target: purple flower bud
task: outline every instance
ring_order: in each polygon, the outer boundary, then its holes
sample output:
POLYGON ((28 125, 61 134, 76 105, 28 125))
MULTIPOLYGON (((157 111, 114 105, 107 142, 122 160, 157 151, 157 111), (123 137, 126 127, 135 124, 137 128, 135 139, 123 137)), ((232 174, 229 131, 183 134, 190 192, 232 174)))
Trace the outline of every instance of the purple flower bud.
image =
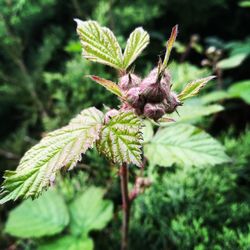
POLYGON ((143 113, 143 109, 142 111, 143 106, 142 108, 137 107, 139 108, 134 108, 128 103, 123 103, 120 109, 122 111, 133 111, 138 115, 142 115, 143 113))
POLYGON ((113 116, 117 115, 118 113, 119 115, 119 111, 115 109, 112 109, 110 110, 105 114, 104 119, 104 123, 107 124, 113 116))
POLYGON ((158 102, 156 103, 163 101, 164 98, 166 98, 170 91, 170 76, 169 74, 166 70, 161 78, 162 79, 158 79, 158 70, 159 69, 155 68, 149 74, 142 82, 140 86, 141 90, 141 95, 144 96, 147 101, 152 102, 158 102))
POLYGON ((165 114, 165 108, 163 104, 161 103, 148 103, 144 106, 144 110, 143 114, 147 117, 152 119, 156 121, 160 118, 165 114))
POLYGON ((144 98, 140 95, 140 87, 133 87, 135 88, 131 88, 126 94, 126 99, 129 104, 139 112, 136 113, 142 113, 144 104, 145 104, 144 98))
POLYGON ((120 88, 124 91, 126 91, 133 87, 135 87, 139 86, 141 82, 141 78, 135 75, 136 74, 129 74, 131 73, 127 74, 121 77, 119 81, 119 84, 118 84, 120 88))
POLYGON ((175 111, 178 106, 182 105, 182 104, 178 99, 177 95, 173 92, 170 92, 170 93, 167 97, 163 102, 165 107, 165 112, 169 114, 175 111))
POLYGON ((126 94, 126 99, 129 104, 133 107, 137 107, 139 103, 140 95, 139 96, 140 92, 140 88, 138 87, 134 87, 130 89, 129 89, 127 93, 126 94))

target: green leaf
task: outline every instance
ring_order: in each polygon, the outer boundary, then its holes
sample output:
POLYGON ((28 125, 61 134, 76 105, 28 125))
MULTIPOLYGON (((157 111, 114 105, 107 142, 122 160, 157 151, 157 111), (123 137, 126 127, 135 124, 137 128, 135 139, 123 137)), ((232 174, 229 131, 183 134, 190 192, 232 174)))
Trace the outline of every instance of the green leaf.
POLYGON ((245 80, 233 84, 228 90, 230 96, 233 97, 242 98, 246 103, 250 104, 250 80, 245 80))
POLYGON ((205 95, 200 97, 201 100, 203 104, 207 104, 217 102, 224 99, 228 99, 229 97, 229 96, 228 92, 221 90, 219 91, 214 91, 205 95))
POLYGON ((90 76, 86 76, 92 79, 94 81, 98 83, 104 87, 109 91, 113 93, 119 97, 122 97, 122 93, 118 85, 115 83, 109 80, 107 80, 97 76, 92 75, 90 76))
POLYGON ((0 200, 0 204, 1 204, 12 199, 15 200, 20 197, 24 198, 33 197, 37 197, 41 192, 45 188, 54 180, 57 171, 64 167, 67 169, 72 169, 81 158, 81 154, 85 153, 88 148, 92 147, 94 143, 99 137, 99 133, 101 129, 103 120, 103 113, 95 108, 93 107, 83 110, 80 114, 70 121, 69 125, 50 133, 26 153, 21 160, 19 165, 15 171, 6 171, 4 176, 5 180, 3 183, 1 195, 4 197, 0 200))
POLYGON ((71 236, 61 236, 61 237, 54 240, 49 240, 45 243, 40 245, 38 248, 38 250, 93 250, 94 248, 94 244, 91 238, 87 237, 88 236, 82 237, 77 237, 73 236, 69 235, 71 236))
POLYGON ((247 8, 245 7, 250 7, 250 1, 243 1, 239 3, 239 6, 242 7, 247 8))
POLYGON ((111 66, 117 69, 123 69, 123 61, 122 52, 120 47, 116 38, 111 30, 105 27, 101 27, 97 22, 93 21, 82 21, 78 19, 74 19, 77 23, 77 32, 80 38, 83 50, 83 57, 89 60, 111 66))
POLYGON ((114 163, 121 164, 125 162, 129 164, 132 163, 138 166, 141 166, 141 157, 142 153, 141 149, 142 141, 142 134, 141 130, 142 124, 141 120, 132 112, 122 112, 117 115, 112 117, 108 124, 104 126, 101 132, 100 139, 97 143, 97 147, 99 152, 103 153, 106 157, 114 162, 114 163))
POLYGON ((182 101, 186 99, 194 96, 198 94, 201 89, 205 86, 207 82, 216 77, 214 76, 211 76, 204 78, 193 81, 187 84, 186 86, 178 96, 178 98, 181 102, 182 101))
POLYGON ((137 28, 131 33, 129 38, 127 42, 123 57, 123 65, 124 69, 127 69, 135 60, 141 53, 149 43, 149 39, 150 40, 148 33, 142 28, 141 27, 137 28))
POLYGON ((83 234, 86 235, 92 230, 99 230, 104 228, 111 219, 113 215, 113 203, 107 200, 103 200, 104 190, 96 187, 90 187, 82 194, 73 201, 70 205, 70 213, 71 217, 70 228, 73 234, 78 236, 83 234))
POLYGON ((68 225, 69 221, 69 215, 64 201, 62 197, 54 190, 50 190, 37 199, 33 201, 29 199, 25 201, 20 205, 11 211, 8 218, 5 229, 5 232, 14 236, 21 238, 34 238, 53 235, 60 232, 68 225))
POLYGON ((162 66, 161 71, 165 70, 165 69, 167 66, 171 52, 172 49, 177 36, 178 30, 178 25, 175 25, 172 29, 170 37, 167 43, 167 47, 164 59, 162 66))
POLYGON ((158 131, 150 142, 145 144, 144 149, 145 155, 149 161, 153 165, 170 166, 175 163, 184 166, 202 166, 219 164, 224 162, 228 162, 229 160, 228 156, 225 154, 223 146, 217 141, 209 135, 203 131, 191 125, 187 124, 174 124, 158 131))
POLYGON ((222 69, 224 70, 234 68, 240 66, 247 56, 247 54, 243 53, 241 54, 237 54, 230 57, 226 59, 224 59, 218 62, 217 66, 222 69))
POLYGON ((152 138, 154 133, 152 125, 150 121, 146 120, 144 121, 144 125, 142 129, 143 138, 143 142, 145 143, 150 141, 152 138))
POLYGON ((208 68, 199 68, 196 66, 186 62, 181 64, 174 62, 173 62, 169 65, 169 69, 171 73, 172 79, 173 84, 172 89, 178 93, 179 92, 183 89, 186 84, 186 83, 190 82, 194 79, 204 78, 206 76, 211 74, 211 73, 208 68))
POLYGON ((198 103, 193 102, 195 103, 188 102, 190 103, 185 103, 185 105, 178 107, 178 115, 177 113, 169 114, 168 116, 172 118, 177 122, 190 122, 194 123, 198 119, 204 117, 202 116, 206 116, 222 111, 223 109, 224 108, 220 105, 215 104, 213 105, 208 105, 206 106, 198 103))

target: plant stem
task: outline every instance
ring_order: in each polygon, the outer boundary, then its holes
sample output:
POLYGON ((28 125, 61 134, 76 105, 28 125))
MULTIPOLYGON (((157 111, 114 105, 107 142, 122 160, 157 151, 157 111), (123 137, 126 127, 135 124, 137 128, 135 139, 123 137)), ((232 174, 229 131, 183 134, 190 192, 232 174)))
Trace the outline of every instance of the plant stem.
POLYGON ((121 185, 122 200, 123 216, 122 229, 122 233, 121 250, 127 250, 128 248, 128 235, 129 227, 130 207, 130 203, 128 189, 128 170, 126 162, 121 165, 120 171, 121 185))

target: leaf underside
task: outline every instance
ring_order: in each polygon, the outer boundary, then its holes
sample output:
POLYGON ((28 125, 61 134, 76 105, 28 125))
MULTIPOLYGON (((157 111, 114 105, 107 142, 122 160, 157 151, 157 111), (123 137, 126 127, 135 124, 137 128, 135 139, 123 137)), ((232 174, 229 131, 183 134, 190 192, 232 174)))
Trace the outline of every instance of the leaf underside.
POLYGON ((77 32, 80 38, 83 50, 82 51, 83 57, 91 61, 98 62, 115 68, 119 70, 123 68, 123 58, 121 49, 116 38, 111 30, 105 27, 101 27, 96 21, 82 21, 78 19, 74 19, 77 23, 77 32))
POLYGON ((94 143, 99 137, 99 133, 101 129, 103 120, 103 113, 95 108, 93 107, 84 110, 78 115, 70 121, 68 125, 60 129, 54 131, 50 133, 24 155, 15 171, 6 171, 4 177, 5 179, 2 187, 0 204, 13 199, 33 197, 36 198, 41 192, 45 188, 55 179, 56 172, 62 168, 71 170, 81 158, 81 154, 85 153, 87 149, 92 147, 94 143))
POLYGON ((170 37, 167 43, 165 56, 164 59, 163 63, 162 64, 162 71, 164 71, 167 66, 171 52, 172 49, 178 33, 178 25, 175 25, 172 29, 170 37))
POLYGON ((122 97, 122 93, 118 85, 115 83, 109 80, 107 80, 103 78, 97 76, 91 75, 87 77, 91 78, 94 81, 98 83, 104 87, 109 91, 118 96, 118 97, 122 97))
POLYGON ((158 131, 153 138, 149 143, 145 144, 144 149, 144 153, 147 158, 151 164, 156 165, 166 166, 170 166, 176 163, 182 166, 201 166, 214 165, 230 161, 228 157, 225 153, 222 145, 208 134, 201 130, 191 125, 187 124, 174 124, 158 131))
POLYGON ((143 139, 141 130, 142 124, 141 120, 132 112, 122 112, 117 115, 112 117, 108 124, 103 127, 100 135, 100 139, 97 141, 97 145, 98 151, 102 153, 109 159, 113 162, 118 164, 127 163, 129 164, 132 163, 138 166, 141 166, 141 161, 142 151, 141 147, 143 139))

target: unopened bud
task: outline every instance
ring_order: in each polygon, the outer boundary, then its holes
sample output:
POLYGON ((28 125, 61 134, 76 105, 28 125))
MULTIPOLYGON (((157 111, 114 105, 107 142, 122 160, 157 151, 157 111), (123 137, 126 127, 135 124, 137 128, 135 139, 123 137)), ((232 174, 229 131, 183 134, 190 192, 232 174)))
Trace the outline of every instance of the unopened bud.
POLYGON ((141 95, 144 96, 147 101, 152 102, 161 102, 168 94, 170 90, 170 74, 166 70, 163 74, 159 80, 158 77, 158 68, 154 68, 149 74, 142 82, 140 88, 141 86, 141 95))
POLYGON ((147 117, 156 121, 160 118, 165 114, 165 106, 161 103, 148 103, 144 106, 144 110, 143 114, 147 117))
POLYGON ((182 105, 182 104, 178 99, 177 95, 173 92, 171 92, 167 98, 163 101, 165 108, 165 112, 169 114, 174 112, 178 106, 182 105))
POLYGON ((127 93, 126 94, 126 99, 129 104, 133 107, 135 108, 139 105, 140 93, 140 88, 138 87, 134 87, 130 89, 129 89, 127 93))
POLYGON ((118 85, 119 85, 120 88, 124 91, 128 91, 130 88, 139 86, 141 82, 141 78, 135 75, 136 74, 129 74, 131 73, 127 74, 121 77, 118 85))
POLYGON ((191 43, 197 43, 198 42, 200 38, 198 34, 193 34, 191 37, 191 43))
POLYGON ((136 108, 132 107, 129 103, 123 103, 120 109, 122 111, 126 111, 124 112, 128 111, 132 111, 136 113, 138 115, 142 115, 143 113, 143 105, 142 107, 138 107, 136 108))

